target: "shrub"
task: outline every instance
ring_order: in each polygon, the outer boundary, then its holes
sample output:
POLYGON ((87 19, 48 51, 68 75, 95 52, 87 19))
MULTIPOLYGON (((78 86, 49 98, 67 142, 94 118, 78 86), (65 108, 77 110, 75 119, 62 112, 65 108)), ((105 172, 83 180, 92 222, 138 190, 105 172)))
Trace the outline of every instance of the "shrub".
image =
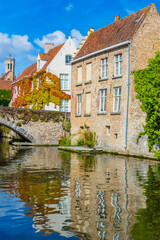
POLYGON ((70 136, 66 137, 67 136, 62 136, 59 142, 59 145, 62 146, 70 146, 71 144, 71 137, 70 136))
POLYGON ((95 131, 94 134, 85 123, 84 126, 79 127, 81 128, 81 130, 78 134, 82 135, 81 136, 77 141, 77 146, 85 146, 83 145, 90 147, 94 147, 97 143, 97 139, 95 131))
POLYGON ((82 138, 78 139, 77 140, 77 146, 84 146, 84 139, 82 138))

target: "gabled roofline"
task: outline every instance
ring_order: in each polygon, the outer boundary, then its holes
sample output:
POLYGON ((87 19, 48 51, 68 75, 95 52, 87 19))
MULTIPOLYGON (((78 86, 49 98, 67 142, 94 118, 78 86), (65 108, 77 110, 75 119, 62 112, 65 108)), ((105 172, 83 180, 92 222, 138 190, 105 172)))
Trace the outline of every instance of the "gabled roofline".
POLYGON ((112 49, 127 45, 128 44, 132 43, 130 42, 132 41, 128 40, 124 42, 123 42, 110 46, 106 48, 101 49, 97 51, 90 53, 81 57, 71 61, 71 63, 74 63, 89 57, 93 56, 102 52, 112 50, 112 49))

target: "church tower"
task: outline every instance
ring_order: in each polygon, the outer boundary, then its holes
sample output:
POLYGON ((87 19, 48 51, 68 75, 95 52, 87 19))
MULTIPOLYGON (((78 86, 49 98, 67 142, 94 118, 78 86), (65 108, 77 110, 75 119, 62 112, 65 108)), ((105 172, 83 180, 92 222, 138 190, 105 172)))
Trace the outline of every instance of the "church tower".
POLYGON ((5 74, 7 74, 7 80, 12 81, 14 80, 15 72, 15 59, 10 57, 9 58, 5 58, 5 74))

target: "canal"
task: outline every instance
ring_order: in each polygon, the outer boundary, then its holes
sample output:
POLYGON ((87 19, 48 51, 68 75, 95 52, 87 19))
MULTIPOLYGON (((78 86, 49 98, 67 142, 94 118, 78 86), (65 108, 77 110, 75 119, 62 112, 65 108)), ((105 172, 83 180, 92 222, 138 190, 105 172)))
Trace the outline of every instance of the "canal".
POLYGON ((159 162, 128 157, 108 155, 79 155, 75 153, 65 152, 58 151, 56 147, 46 147, 16 148, 9 145, 7 141, 0 140, 0 240, 29 240, 46 239, 44 240, 57 239, 112 240, 123 240, 127 239, 140 240, 160 240, 160 167, 159 162))

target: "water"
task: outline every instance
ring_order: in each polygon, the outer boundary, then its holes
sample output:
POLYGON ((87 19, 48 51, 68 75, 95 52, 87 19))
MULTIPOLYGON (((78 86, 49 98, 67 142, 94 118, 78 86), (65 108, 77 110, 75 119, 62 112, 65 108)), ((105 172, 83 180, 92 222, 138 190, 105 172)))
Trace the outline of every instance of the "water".
POLYGON ((160 240, 160 166, 158 162, 118 156, 106 155, 98 155, 94 156, 86 155, 78 155, 74 153, 64 152, 59 152, 57 148, 51 147, 24 148, 20 149, 9 146, 6 141, 0 142, 0 240, 17 240, 58 239, 111 240, 123 240, 127 239, 140 240, 160 240))

